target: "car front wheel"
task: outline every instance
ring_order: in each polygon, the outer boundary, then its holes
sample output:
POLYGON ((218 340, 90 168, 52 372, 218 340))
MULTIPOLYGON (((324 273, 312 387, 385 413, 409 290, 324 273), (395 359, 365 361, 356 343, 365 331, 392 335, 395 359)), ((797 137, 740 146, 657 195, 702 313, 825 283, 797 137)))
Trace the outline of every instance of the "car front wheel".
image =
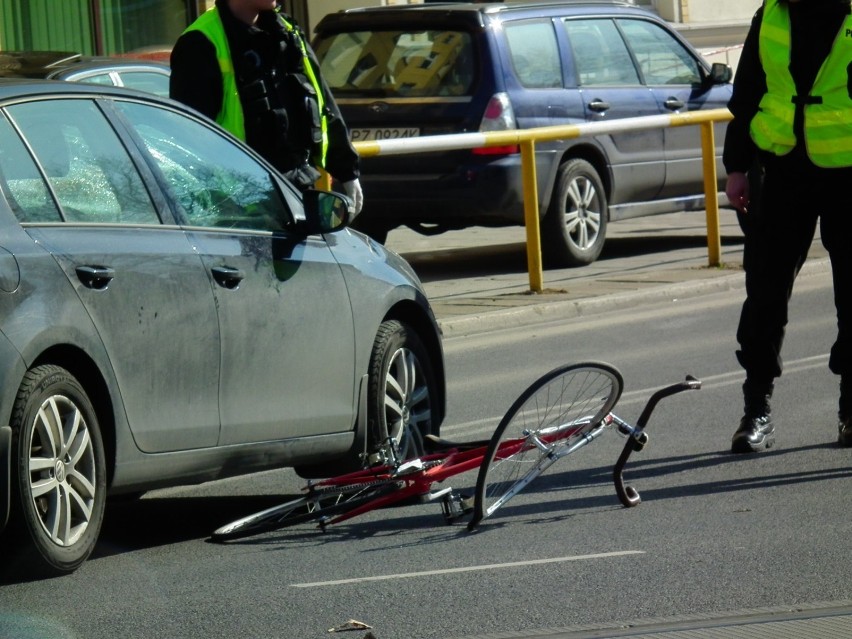
POLYGON ((403 459, 409 459, 424 454, 424 436, 433 432, 435 428, 434 403, 436 399, 436 381, 431 361, 419 337, 411 327, 397 320, 390 320, 381 324, 374 342, 369 368, 369 432, 372 450, 380 449, 392 442, 403 459))
POLYGON ((85 561, 94 549, 103 519, 106 490, 105 456, 96 413, 82 386, 67 370, 54 365, 41 365, 27 372, 17 395, 12 416, 14 462, 13 491, 13 538, 21 545, 18 570, 34 574, 59 574, 73 571, 85 561))
POLYGON ((565 267, 586 265, 595 261, 600 254, 605 242, 608 212, 607 198, 599 175, 590 163, 581 159, 570 159, 560 167, 555 190, 549 209, 543 220, 543 242, 544 256, 550 266, 565 267))

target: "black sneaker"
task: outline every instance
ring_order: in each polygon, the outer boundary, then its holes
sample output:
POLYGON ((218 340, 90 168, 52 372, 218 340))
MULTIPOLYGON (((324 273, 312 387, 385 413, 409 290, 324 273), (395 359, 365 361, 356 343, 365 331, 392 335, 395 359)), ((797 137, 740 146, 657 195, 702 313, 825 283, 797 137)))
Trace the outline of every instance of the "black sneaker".
POLYGON ((770 448, 774 443, 774 425, 769 413, 755 417, 745 416, 741 419, 740 425, 733 437, 731 449, 733 453, 751 453, 770 448))
POLYGON ((848 418, 839 420, 838 428, 839 432, 838 437, 838 443, 843 447, 852 447, 852 419, 848 418))

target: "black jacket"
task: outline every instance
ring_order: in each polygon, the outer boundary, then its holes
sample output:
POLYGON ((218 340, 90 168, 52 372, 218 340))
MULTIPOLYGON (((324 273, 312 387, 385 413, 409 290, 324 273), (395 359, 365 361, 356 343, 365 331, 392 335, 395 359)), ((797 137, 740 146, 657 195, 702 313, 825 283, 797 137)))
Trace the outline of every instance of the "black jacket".
MULTIPOLYGON (((282 155, 280 137, 276 132, 277 125, 270 113, 263 117, 254 115, 256 109, 245 87, 254 78, 248 77, 256 72, 273 75, 282 73, 281 28, 274 12, 261 12, 256 25, 247 25, 236 18, 230 10, 226 0, 216 0, 216 6, 220 14, 229 44, 245 118, 246 142, 254 149, 284 173, 293 169, 295 162, 292 157, 282 155)), ((223 98, 223 83, 213 44, 200 31, 190 31, 180 36, 172 50, 170 89, 171 97, 192 107, 213 120, 219 112, 223 98)), ((337 181, 346 182, 359 177, 359 158, 349 139, 347 130, 330 90, 321 77, 317 60, 306 41, 306 45, 313 67, 322 87, 328 119, 328 150, 326 158, 326 169, 337 181)), ((278 107, 286 112, 290 105, 276 103, 274 97, 271 107, 278 107)), ((303 160, 307 158, 308 149, 306 144, 301 154, 303 160)), ((300 60, 300 53, 292 47, 292 56, 300 60)))
MULTIPOLYGON (((723 161, 727 172, 747 172, 759 153, 749 134, 750 123, 766 90, 766 78, 759 56, 759 33, 763 12, 762 6, 755 14, 742 51, 734 82, 732 98, 727 106, 735 118, 728 123, 724 147, 723 161)), ((830 51, 833 42, 844 19, 850 12, 850 0, 801 0, 789 4, 791 23, 791 60, 790 69, 800 95, 806 95, 812 87, 819 69, 830 51)), ((802 108, 796 113, 795 128, 798 144, 792 152, 778 160, 797 164, 804 169, 813 167, 804 149, 802 130, 802 108)), ((761 153, 761 159, 765 162, 768 154, 761 153)))

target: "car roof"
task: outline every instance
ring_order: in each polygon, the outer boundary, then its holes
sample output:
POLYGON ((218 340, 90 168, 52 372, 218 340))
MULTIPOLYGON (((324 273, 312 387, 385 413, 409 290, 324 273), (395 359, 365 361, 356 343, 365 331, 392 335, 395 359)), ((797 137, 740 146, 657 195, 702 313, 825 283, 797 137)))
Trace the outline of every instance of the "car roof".
POLYGON ((55 51, 0 51, 0 77, 31 78, 62 78, 78 73, 103 69, 128 70, 132 69, 147 70, 168 74, 170 70, 168 65, 153 61, 123 56, 88 56, 73 52, 55 51))
POLYGON ((445 2, 435 2, 415 4, 389 5, 343 9, 336 13, 382 12, 390 10, 396 10, 416 12, 445 12, 470 11, 488 13, 556 8, 588 6, 631 7, 636 7, 634 0, 542 0, 520 1, 506 3, 501 1, 487 2, 455 2, 449 0, 445 2))
POLYGON ((571 14, 591 14, 614 10, 620 13, 626 12, 644 16, 657 17, 654 13, 637 6, 633 0, 538 0, 532 1, 507 3, 501 2, 434 2, 419 4, 391 5, 345 9, 326 15, 315 28, 315 32, 335 31, 341 28, 384 26, 392 20, 408 20, 407 24, 415 23, 419 20, 426 22, 451 19, 461 21, 465 24, 483 26, 492 19, 504 17, 510 14, 515 18, 556 16, 568 9, 571 14))
POLYGON ((0 108, 6 101, 15 101, 22 98, 60 98, 68 96, 78 97, 83 96, 97 97, 102 96, 124 97, 167 105, 173 109, 182 110, 188 113, 198 115, 192 109, 180 103, 167 98, 163 98, 151 93, 134 89, 104 84, 94 84, 47 79, 40 79, 0 77, 0 108))

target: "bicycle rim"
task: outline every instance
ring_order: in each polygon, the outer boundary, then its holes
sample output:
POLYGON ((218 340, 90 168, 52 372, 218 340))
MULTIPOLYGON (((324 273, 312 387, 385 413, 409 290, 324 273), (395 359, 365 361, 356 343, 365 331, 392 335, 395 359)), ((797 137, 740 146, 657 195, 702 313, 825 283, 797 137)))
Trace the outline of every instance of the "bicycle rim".
POLYGON ((381 496, 397 490, 399 483, 383 481, 349 486, 331 487, 324 487, 316 489, 310 494, 247 516, 224 525, 212 533, 211 540, 220 542, 234 540, 299 524, 345 513, 381 496))
POLYGON ((484 519, 490 516, 543 471, 541 465, 545 457, 563 447, 569 446, 601 422, 617 403, 623 388, 623 379, 619 371, 609 364, 598 362, 585 362, 556 368, 539 378, 522 393, 506 413, 492 437, 478 475, 473 518, 469 525, 471 529, 484 519))

